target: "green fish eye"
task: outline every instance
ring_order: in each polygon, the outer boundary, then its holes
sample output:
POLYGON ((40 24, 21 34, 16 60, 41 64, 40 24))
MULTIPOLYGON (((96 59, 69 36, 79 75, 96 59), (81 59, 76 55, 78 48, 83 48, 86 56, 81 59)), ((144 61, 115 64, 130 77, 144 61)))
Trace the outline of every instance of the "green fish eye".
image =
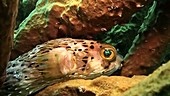
POLYGON ((103 46, 103 47, 100 52, 100 55, 104 60, 111 61, 115 60, 116 56, 116 49, 115 48, 111 46, 105 46, 107 45, 103 46))
POLYGON ((105 49, 104 51, 104 55, 105 57, 109 57, 112 53, 111 50, 105 49))

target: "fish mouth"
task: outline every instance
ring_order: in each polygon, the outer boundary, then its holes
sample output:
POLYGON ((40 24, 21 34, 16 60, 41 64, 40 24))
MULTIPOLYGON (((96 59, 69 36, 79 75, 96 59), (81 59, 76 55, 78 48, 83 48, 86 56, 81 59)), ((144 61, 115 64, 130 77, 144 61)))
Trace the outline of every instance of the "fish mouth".
POLYGON ((89 74, 88 76, 84 75, 81 75, 81 77, 83 77, 85 79, 93 79, 97 77, 104 76, 109 76, 119 69, 120 69, 120 66, 118 65, 116 66, 115 67, 115 68, 108 70, 104 70, 104 69, 97 73, 94 72, 89 74))
POLYGON ((115 65, 115 67, 106 71, 103 71, 103 75, 108 75, 108 76, 112 74, 118 70, 119 69, 121 69, 122 65, 123 64, 119 64, 115 65))
POLYGON ((68 77, 74 79, 72 78, 86 79, 93 79, 97 77, 99 77, 103 75, 108 76, 112 75, 113 73, 122 67, 122 63, 123 59, 122 60, 121 56, 117 55, 116 60, 114 61, 109 62, 109 67, 107 69, 103 67, 102 69, 96 70, 91 71, 89 74, 82 74, 78 72, 76 72, 73 74, 69 74, 68 77))
POLYGON ((74 78, 89 79, 93 79, 97 77, 104 76, 109 76, 116 71, 121 68, 122 64, 116 64, 114 68, 110 68, 107 70, 104 69, 97 73, 95 72, 93 72, 87 75, 82 75, 84 74, 81 75, 79 74, 75 75, 77 74, 71 75, 69 75, 69 77, 74 78))
POLYGON ((104 75, 110 75, 119 69, 121 69, 123 65, 122 64, 123 58, 119 55, 117 55, 116 58, 117 59, 113 62, 109 62, 109 66, 110 65, 108 69, 104 71, 103 72, 104 75))

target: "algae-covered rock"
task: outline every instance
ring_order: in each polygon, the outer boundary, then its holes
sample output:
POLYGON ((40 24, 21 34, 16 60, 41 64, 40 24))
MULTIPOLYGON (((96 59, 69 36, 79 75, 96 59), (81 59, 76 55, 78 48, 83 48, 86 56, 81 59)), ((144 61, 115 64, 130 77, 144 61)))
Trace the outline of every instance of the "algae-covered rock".
POLYGON ((16 28, 18 28, 19 24, 30 14, 33 9, 34 11, 34 9, 36 5, 36 2, 39 0, 19 0, 18 11, 17 20, 16 24, 16 28))
POLYGON ((145 31, 154 24, 156 24, 152 22, 155 22, 158 16, 159 11, 158 13, 157 7, 159 3, 158 2, 154 0, 152 3, 148 3, 145 7, 135 13, 131 18, 128 23, 120 25, 118 23, 117 25, 112 27, 108 32, 103 33, 99 33, 98 37, 97 35, 96 38, 97 40, 101 40, 102 42, 111 44, 116 47, 119 48, 119 52, 124 56, 128 53, 128 51, 132 45, 140 42, 141 40, 141 38, 136 38, 140 40, 135 40, 139 42, 136 42, 134 41, 135 37, 140 34, 143 34, 144 30, 145 31))
POLYGON ((70 80, 66 82, 62 82, 48 87, 42 91, 35 95, 38 96, 119 96, 124 92, 142 80, 147 76, 135 76, 131 78, 118 76, 113 76, 109 77, 105 76, 101 76, 93 80, 88 80, 80 79, 70 80))
POLYGON ((169 48, 170 38, 170 14, 169 10, 170 6, 170 1, 167 2, 164 2, 162 5, 159 1, 159 7, 158 5, 157 10, 162 10, 162 11, 157 19, 156 24, 148 30, 143 33, 144 34, 139 34, 139 37, 143 37, 143 41, 142 39, 138 44, 134 44, 134 46, 132 46, 129 52, 125 61, 124 66, 122 70, 121 75, 125 76, 142 75, 146 74, 146 75, 151 73, 162 64, 162 58, 165 62, 166 61, 170 59, 165 60, 166 59, 166 55, 170 54, 169 48))
POLYGON ((154 0, 154 2, 147 4, 144 8, 133 15, 131 20, 127 23, 124 25, 119 25, 113 26, 111 30, 107 32, 100 34, 99 33, 99 38, 97 35, 97 39, 100 40, 105 43, 109 43, 116 47, 121 55, 125 56, 124 61, 123 67, 120 73, 121 73, 122 76, 145 75, 151 74, 152 72, 160 66, 162 62, 166 62, 170 56, 170 50, 169 52, 170 46, 169 48, 170 42, 170 12, 169 14, 170 3, 168 0, 164 0, 158 1, 159 0, 154 0))
POLYGON ((119 24, 126 23, 132 15, 134 13, 145 5, 152 0, 38 0, 37 3, 36 7, 25 20, 21 23, 19 27, 16 31, 14 39, 14 49, 13 47, 11 58, 13 59, 22 54, 30 50, 36 46, 38 44, 43 43, 46 41, 60 37, 64 37, 87 38, 93 38, 93 36, 97 33, 106 31, 116 24, 119 24))
POLYGON ((164 64, 153 73, 144 80, 143 81, 136 85, 132 88, 123 94, 123 96, 170 96, 170 91, 169 93, 170 87, 170 60, 169 62, 164 64))

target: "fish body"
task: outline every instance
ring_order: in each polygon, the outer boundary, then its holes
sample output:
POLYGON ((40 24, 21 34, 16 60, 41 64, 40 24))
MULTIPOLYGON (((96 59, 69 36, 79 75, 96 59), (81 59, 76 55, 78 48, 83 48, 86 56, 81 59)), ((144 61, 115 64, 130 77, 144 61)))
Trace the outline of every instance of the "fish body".
POLYGON ((40 45, 38 45, 32 50, 20 56, 14 60, 9 62, 8 66, 7 67, 7 75, 6 80, 3 85, 3 86, 0 91, 0 94, 2 94, 10 96, 25 96, 33 94, 41 90, 46 87, 59 81, 77 78, 92 79, 98 76, 103 75, 109 75, 121 67, 121 60, 122 60, 117 53, 115 48, 113 46, 106 44, 102 44, 96 41, 90 40, 78 39, 64 38, 60 38, 62 39, 58 39, 52 40, 40 45))

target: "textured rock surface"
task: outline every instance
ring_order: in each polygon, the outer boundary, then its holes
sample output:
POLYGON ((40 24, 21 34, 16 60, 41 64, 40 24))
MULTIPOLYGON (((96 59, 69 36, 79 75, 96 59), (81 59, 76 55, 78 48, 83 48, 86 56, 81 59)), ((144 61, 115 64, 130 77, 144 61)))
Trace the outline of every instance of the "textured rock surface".
POLYGON ((121 75, 125 76, 129 76, 145 74, 150 74, 154 70, 159 67, 161 63, 161 59, 165 54, 168 54, 170 53, 170 52, 166 51, 166 53, 165 52, 165 50, 167 46, 170 42, 170 15, 169 10, 170 6, 170 2, 168 1, 165 5, 163 4, 160 6, 159 7, 163 12, 160 14, 157 22, 154 27, 149 30, 143 34, 144 38, 145 39, 138 44, 140 45, 136 45, 131 55, 128 55, 130 56, 126 58, 124 65, 122 69, 121 75))
POLYGON ((13 35, 14 31, 15 24, 18 6, 18 0, 0 0, 0 87, 3 82, 5 73, 6 66, 10 56, 10 52, 12 48, 13 35))
POLYGON ((169 89, 170 91, 170 73, 169 75, 170 71, 170 60, 169 62, 165 64, 158 69, 144 80, 138 84, 136 85, 132 88, 123 94, 123 96, 170 96, 169 89))
POLYGON ((119 0, 121 1, 113 0, 69 0, 65 1, 63 0, 39 0, 37 4, 36 9, 30 14, 28 18, 26 18, 24 22, 23 21, 16 32, 15 37, 14 49, 13 49, 11 57, 13 59, 19 55, 31 49, 36 45, 55 38, 68 36, 69 37, 87 38, 91 38, 97 33, 106 31, 116 24, 120 24, 124 23, 129 20, 129 19, 133 13, 134 13, 139 9, 140 9, 151 0, 119 0))
POLYGON ((140 81, 144 79, 146 77, 144 76, 135 76, 132 78, 116 76, 109 77, 103 76, 102 76, 92 80, 86 80, 80 79, 72 80, 65 82, 53 85, 53 86, 48 87, 44 90, 37 94, 36 96, 118 96, 136 84, 140 81))

